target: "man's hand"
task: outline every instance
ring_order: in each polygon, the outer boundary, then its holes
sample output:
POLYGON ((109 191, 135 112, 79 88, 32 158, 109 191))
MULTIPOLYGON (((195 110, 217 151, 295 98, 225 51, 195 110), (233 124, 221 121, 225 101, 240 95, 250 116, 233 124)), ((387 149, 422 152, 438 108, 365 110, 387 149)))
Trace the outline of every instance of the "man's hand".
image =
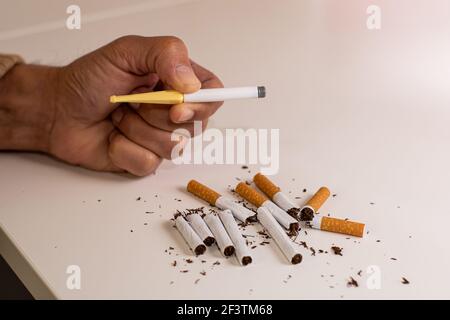
POLYGON ((191 61, 186 47, 182 41, 173 37, 148 37, 128 36, 119 39, 106 46, 79 59, 66 67, 56 68, 21 65, 17 66, 0 81, 0 92, 7 92, 8 99, 0 99, 0 127, 8 122, 9 130, 0 130, 0 139, 11 137, 11 142, 0 142, 0 148, 44 151, 69 163, 96 170, 113 171, 126 171, 139 176, 147 175, 155 171, 163 158, 169 159, 172 149, 177 142, 171 141, 171 131, 182 127, 193 133, 193 120, 202 120, 205 127, 209 117, 220 107, 221 103, 185 104, 171 106, 155 105, 114 105, 109 103, 109 96, 157 90, 172 89, 185 93, 193 92, 201 88, 211 88, 222 87, 222 83, 214 74, 191 61))

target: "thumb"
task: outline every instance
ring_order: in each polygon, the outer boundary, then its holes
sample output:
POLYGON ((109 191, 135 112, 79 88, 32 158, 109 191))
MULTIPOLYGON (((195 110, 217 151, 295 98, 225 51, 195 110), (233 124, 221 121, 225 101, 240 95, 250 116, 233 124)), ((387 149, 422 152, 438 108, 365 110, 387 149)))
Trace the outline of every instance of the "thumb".
POLYGON ((194 72, 189 57, 187 48, 183 41, 175 37, 149 37, 127 36, 117 40, 111 44, 115 50, 116 54, 114 56, 120 60, 116 62, 121 67, 132 73, 139 74, 157 73, 162 82, 175 90, 185 93, 195 92, 201 88, 201 83, 194 72))

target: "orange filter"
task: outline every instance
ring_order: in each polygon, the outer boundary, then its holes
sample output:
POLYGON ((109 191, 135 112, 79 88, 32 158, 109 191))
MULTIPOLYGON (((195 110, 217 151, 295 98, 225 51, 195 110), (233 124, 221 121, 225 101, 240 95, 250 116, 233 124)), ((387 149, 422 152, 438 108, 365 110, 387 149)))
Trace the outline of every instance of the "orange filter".
POLYGON ((321 187, 313 196, 302 208, 300 211, 300 220, 303 221, 310 221, 314 218, 314 214, 317 213, 320 208, 323 204, 328 198, 330 194, 329 188, 325 187, 321 187))
POLYGON ((321 187, 307 203, 306 203, 305 207, 310 207, 317 213, 320 208, 330 195, 330 190, 326 187, 321 187))
POLYGON ((241 182, 236 186, 235 191, 242 197, 257 207, 261 207, 264 202, 268 200, 264 195, 249 186, 245 183, 241 182))
POLYGON ((253 180, 257 187, 262 191, 271 199, 273 199, 274 195, 279 192, 280 192, 281 189, 272 182, 265 176, 259 173, 254 176, 253 180))
POLYGON ((212 205, 215 205, 217 199, 221 197, 221 195, 213 190, 195 180, 191 180, 188 184, 187 187, 187 191, 188 191, 198 197, 205 201, 206 201, 212 205))
POLYGON ((328 217, 322 217, 321 219, 320 228, 321 230, 339 233, 351 235, 359 237, 363 237, 364 232, 365 224, 346 220, 328 217))

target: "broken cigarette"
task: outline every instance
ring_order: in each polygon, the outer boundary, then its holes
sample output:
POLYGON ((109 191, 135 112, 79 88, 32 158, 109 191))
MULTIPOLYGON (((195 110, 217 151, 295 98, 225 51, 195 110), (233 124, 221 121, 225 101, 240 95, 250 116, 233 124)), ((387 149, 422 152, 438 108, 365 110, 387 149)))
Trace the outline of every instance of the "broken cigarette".
POLYGON ((225 210, 220 212, 219 211, 219 216, 235 247, 235 253, 238 260, 241 265, 247 265, 252 262, 252 258, 250 254, 250 250, 249 250, 239 229, 235 219, 232 214, 231 210, 225 210))
POLYGON ((191 180, 187 186, 187 190, 191 193, 212 205, 224 210, 228 209, 231 210, 234 216, 241 221, 245 223, 248 222, 253 222, 256 218, 256 214, 252 211, 239 204, 235 203, 232 199, 222 196, 218 193, 206 186, 195 180, 191 180))
POLYGON ((189 222, 191 226, 198 235, 205 245, 210 246, 214 244, 215 240, 213 235, 209 229, 205 222, 198 213, 187 213, 186 218, 189 222))
POLYGON ((282 209, 298 220, 300 211, 299 206, 294 203, 286 194, 281 191, 281 189, 265 176, 259 173, 254 176, 253 180, 256 186, 267 196, 276 204, 282 209))
POLYGON ((329 217, 314 217, 312 221, 305 222, 307 225, 312 228, 321 230, 326 231, 345 234, 359 237, 363 237, 364 233, 365 224, 342 219, 335 218, 329 217))
POLYGON ((179 215, 175 215, 175 225, 178 230, 181 234, 189 246, 196 255, 201 255, 206 251, 206 247, 200 238, 191 226, 181 214, 177 214, 179 215))
POLYGON ((314 218, 314 214, 317 213, 320 208, 330 195, 330 190, 326 187, 321 187, 305 205, 301 208, 300 212, 300 220, 303 221, 310 221, 314 218))
POLYGON ((205 216, 204 219, 209 228, 213 234, 215 238, 220 251, 226 256, 230 256, 234 254, 235 250, 233 243, 230 238, 221 221, 217 215, 210 213, 205 216))
POLYGON ((257 215, 258 219, 263 226, 278 245, 280 249, 289 261, 293 264, 299 264, 302 260, 302 255, 295 249, 294 244, 281 227, 269 210, 265 207, 259 207, 257 211, 257 215))
POLYGON ((245 183, 242 182, 237 185, 235 189, 238 194, 245 199, 254 205, 259 208, 263 207, 267 208, 277 221, 285 228, 293 232, 297 232, 299 228, 299 224, 297 220, 283 210, 270 200, 266 198, 263 194, 252 188, 245 183))

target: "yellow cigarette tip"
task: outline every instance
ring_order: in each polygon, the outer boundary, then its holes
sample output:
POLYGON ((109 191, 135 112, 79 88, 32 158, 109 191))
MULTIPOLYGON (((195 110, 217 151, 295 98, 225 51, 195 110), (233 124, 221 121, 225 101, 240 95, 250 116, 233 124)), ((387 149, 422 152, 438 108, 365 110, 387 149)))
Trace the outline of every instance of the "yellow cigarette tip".
POLYGON ((110 96, 110 103, 132 103, 155 104, 178 104, 183 103, 184 99, 184 95, 182 93, 172 90, 167 90, 163 91, 159 91, 144 93, 127 95, 115 96, 110 96))

